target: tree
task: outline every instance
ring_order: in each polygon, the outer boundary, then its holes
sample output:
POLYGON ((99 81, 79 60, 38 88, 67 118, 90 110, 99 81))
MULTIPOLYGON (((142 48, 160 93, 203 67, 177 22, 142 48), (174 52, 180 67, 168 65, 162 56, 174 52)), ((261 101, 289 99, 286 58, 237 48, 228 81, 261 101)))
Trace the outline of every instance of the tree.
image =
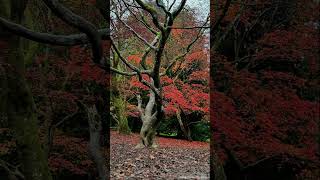
MULTIPOLYGON (((1 99, 5 99, 4 106, 0 108, 7 113, 9 125, 14 131, 18 147, 20 151, 19 157, 22 163, 23 174, 25 179, 32 179, 36 180, 45 179, 51 180, 51 177, 44 151, 42 150, 38 133, 37 118, 35 112, 36 111, 33 98, 24 76, 25 67, 23 54, 21 48, 21 38, 14 35, 8 39, 9 45, 9 56, 4 60, 8 65, 7 67, 3 61, 1 67, 2 74, 1 81, 2 87, 6 93, 2 95, 1 99)), ((11 1, 10 6, 10 19, 17 23, 22 23, 23 15, 28 1, 11 1)))
MULTIPOLYGON (((183 10, 174 22, 174 27, 166 45, 162 63, 162 69, 172 66, 167 71, 166 75, 161 76, 161 83, 164 93, 163 93, 165 117, 159 124, 158 133, 167 128, 167 132, 178 132, 178 137, 191 140, 191 129, 197 125, 208 120, 208 89, 208 60, 207 37, 205 33, 201 32, 196 28, 187 28, 199 26, 199 19, 195 13, 197 9, 188 8, 188 10, 183 10), (190 39, 194 39, 195 36, 199 38, 190 45, 190 39), (187 52, 185 56, 175 56, 187 52), (174 61, 176 62, 170 65, 174 61), (188 19, 188 21, 183 20, 188 19)), ((120 22, 114 22, 117 31, 113 36, 123 46, 120 50, 127 58, 130 63, 136 66, 140 65, 143 54, 144 43, 140 41, 120 22)), ((149 88, 141 83, 136 76, 126 78, 128 79, 124 86, 120 85, 118 89, 123 89, 121 95, 129 100, 129 111, 128 115, 135 118, 139 118, 139 113, 137 109, 136 101, 134 101, 136 94, 140 94, 143 101, 148 101, 149 88)), ((152 39, 152 33, 149 38, 148 32, 138 24, 135 15, 129 14, 124 20, 126 24, 133 28, 137 33, 142 34, 148 39, 152 39)), ((146 58, 145 63, 148 68, 152 67, 152 53, 146 58)), ((118 62, 118 59, 112 62, 118 62)))
POLYGON ((141 142, 136 147, 155 147, 157 146, 154 141, 157 127, 165 115, 164 104, 164 98, 161 77, 164 77, 176 63, 187 55, 190 49, 200 36, 207 21, 199 29, 199 34, 193 40, 182 54, 176 57, 165 66, 164 65, 163 60, 166 44, 167 46, 177 16, 183 11, 186 1, 184 0, 177 4, 174 2, 171 4, 158 1, 154 3, 137 0, 133 2, 121 1, 113 1, 113 10, 116 21, 120 23, 126 28, 139 40, 147 47, 144 49, 142 54, 139 58, 139 65, 135 65, 126 58, 116 45, 115 38, 111 41, 113 51, 118 55, 120 59, 131 71, 121 71, 117 69, 111 68, 111 70, 120 74, 127 76, 134 76, 149 90, 149 97, 145 107, 143 107, 144 103, 140 95, 137 95, 139 115, 142 122, 142 127, 140 132, 141 142), (120 15, 125 13, 130 13, 144 28, 143 32, 147 37, 146 39, 124 20, 120 15), (149 56, 153 59, 152 63, 149 67, 146 62, 149 56), (123 11, 121 7, 126 7, 123 11), (150 24, 150 18, 152 23, 150 24))

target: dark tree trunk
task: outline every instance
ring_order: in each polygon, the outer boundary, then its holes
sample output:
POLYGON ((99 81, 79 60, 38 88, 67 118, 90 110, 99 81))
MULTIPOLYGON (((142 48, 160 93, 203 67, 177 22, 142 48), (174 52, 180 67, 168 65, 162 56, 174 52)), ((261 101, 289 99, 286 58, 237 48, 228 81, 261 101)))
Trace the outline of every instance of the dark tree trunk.
POLYGON ((95 105, 91 107, 87 108, 87 110, 89 129, 90 134, 89 149, 90 155, 96 165, 98 172, 100 180, 106 180, 107 178, 107 169, 106 165, 105 156, 102 150, 101 143, 101 133, 103 128, 102 127, 101 117, 98 113, 97 109, 95 105))
MULTIPOLYGON (((24 61, 20 47, 20 38, 17 36, 11 36, 9 39, 9 53, 7 61, 8 65, 6 69, 6 91, 7 95, 6 102, 6 110, 8 118, 9 126, 14 132, 15 137, 19 154, 19 158, 22 164, 22 171, 26 180, 51 180, 51 177, 46 158, 39 139, 38 130, 39 130, 35 104, 30 90, 24 76, 24 61)), ((23 13, 26 7, 27 1, 25 0, 13 0, 11 3, 11 20, 18 23, 22 22, 23 13)))

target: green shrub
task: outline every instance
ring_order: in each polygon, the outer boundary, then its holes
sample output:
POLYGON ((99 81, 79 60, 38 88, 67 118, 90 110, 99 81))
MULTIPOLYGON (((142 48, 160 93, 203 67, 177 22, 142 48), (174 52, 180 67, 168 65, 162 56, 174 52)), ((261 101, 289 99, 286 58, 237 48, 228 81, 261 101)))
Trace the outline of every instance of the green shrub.
POLYGON ((206 122, 201 122, 191 125, 190 129, 191 131, 191 136, 192 140, 199 141, 209 141, 210 137, 210 124, 206 122))

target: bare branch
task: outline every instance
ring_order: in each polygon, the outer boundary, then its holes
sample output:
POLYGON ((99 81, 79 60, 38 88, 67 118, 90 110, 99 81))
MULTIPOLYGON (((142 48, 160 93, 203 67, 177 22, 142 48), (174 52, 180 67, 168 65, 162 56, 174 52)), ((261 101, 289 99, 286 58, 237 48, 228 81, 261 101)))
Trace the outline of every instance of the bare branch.
POLYGON ((199 26, 185 27, 180 27, 168 26, 169 29, 207 29, 211 27, 209 26, 207 26, 208 21, 209 23, 210 16, 208 15, 205 22, 204 21, 203 25, 199 26))
POLYGON ((172 8, 176 2, 176 0, 174 0, 170 6, 168 10, 169 11, 171 11, 172 8))
MULTIPOLYGON (((243 3, 242 5, 236 16, 233 20, 234 21, 230 22, 225 31, 222 35, 216 36, 220 38, 213 40, 210 41, 213 42, 210 46, 211 46, 211 50, 215 51, 219 46, 223 39, 227 37, 226 36, 230 33, 230 31, 233 29, 234 25, 239 19, 244 11, 245 7, 245 6, 243 3)), ((212 28, 211 31, 212 33, 212 28)), ((211 37, 213 37, 212 35, 211 37)))
POLYGON ((160 95, 160 91, 152 84, 151 84, 143 79, 141 75, 142 74, 138 74, 139 78, 139 81, 148 87, 156 94, 159 96, 160 95))
POLYGON ((121 71, 115 68, 111 67, 110 68, 111 71, 121 75, 128 76, 134 76, 138 74, 135 72, 127 72, 121 71))
POLYGON ((129 30, 139 39, 145 43, 145 44, 151 48, 151 49, 156 50, 156 47, 155 47, 151 44, 139 34, 131 27, 118 16, 118 14, 116 14, 117 17, 120 22, 129 30))
POLYGON ((181 0, 181 1, 178 7, 173 11, 172 15, 172 19, 175 19, 180 12, 181 12, 184 7, 186 3, 186 0, 181 0))
MULTIPOLYGON (((149 5, 148 5, 141 0, 135 0, 141 7, 141 8, 145 10, 152 16, 152 20, 154 24, 161 32, 165 32, 165 31, 164 27, 160 24, 158 17, 157 11, 152 7, 149 5)), ((182 0, 184 1, 186 0, 182 0)))
POLYGON ((111 44, 116 53, 119 57, 122 62, 132 70, 139 74, 140 72, 140 71, 137 67, 132 64, 127 61, 129 60, 127 60, 123 57, 118 49, 114 43, 112 39, 111 41, 111 44))
POLYGON ((132 70, 136 72, 138 76, 140 82, 148 87, 153 90, 156 94, 160 94, 159 90, 153 85, 148 82, 147 81, 143 79, 142 74, 146 74, 150 76, 153 73, 150 71, 142 71, 135 66, 130 63, 123 57, 118 49, 112 40, 111 39, 111 43, 113 48, 118 55, 121 61, 128 67, 132 70))
MULTIPOLYGON (((127 8, 129 12, 133 15, 135 19, 141 23, 151 32, 156 35, 157 35, 157 31, 154 30, 147 22, 144 17, 145 16, 141 16, 141 19, 137 17, 137 15, 133 12, 125 1, 123 1, 124 4, 127 8)), ((138 10, 140 13, 142 12, 138 10)))
MULTIPOLYGON (((147 57, 151 50, 151 48, 149 47, 145 50, 140 62, 141 66, 146 70, 147 69, 146 65, 146 61, 147 57)), ((151 44, 154 46, 156 45, 159 39, 159 35, 157 35, 154 40, 153 40, 151 44)))
MULTIPOLYGON (((9 21, 5 19, 0 17, 0 26, 17 35, 33 41, 34 41, 47 44, 65 46, 71 46, 84 44, 88 44, 89 42, 87 35, 83 33, 82 34, 62 35, 56 35, 47 33, 35 32, 34 31, 23 26, 9 21)), ((103 37, 102 38, 106 40, 110 38, 108 29, 100 29, 102 30, 98 30, 99 34, 103 37)))
MULTIPOLYGON (((111 71, 121 75, 130 76, 134 76, 139 74, 136 72, 128 72, 122 71, 112 67, 110 67, 110 69, 111 71)), ((141 71, 141 74, 148 74, 151 72, 149 71, 141 71)))
POLYGON ((180 27, 168 26, 168 28, 173 29, 208 29, 211 27, 209 26, 199 26, 185 27, 180 27))
POLYGON ((152 29, 154 34, 158 34, 159 33, 155 30, 153 30, 152 26, 148 23, 146 18, 143 14, 141 10, 139 10, 139 14, 141 18, 142 21, 149 27, 151 28, 149 29, 152 29))
POLYGON ((156 0, 156 2, 157 6, 161 8, 165 13, 167 17, 171 17, 172 15, 170 12, 170 10, 169 12, 163 4, 160 4, 159 0, 156 0))
MULTIPOLYGON (((193 46, 202 35, 203 33, 202 29, 200 29, 197 34, 197 35, 190 43, 187 47, 185 52, 182 54, 175 57, 174 59, 166 69, 163 73, 160 74, 160 76, 164 76, 164 75, 168 74, 169 70, 174 66, 176 62, 185 57, 191 50, 193 46)), ((204 24, 205 25, 207 22, 204 24)), ((207 19, 208 21, 208 18, 207 19)))
POLYGON ((53 126, 52 128, 56 128, 62 124, 66 121, 71 119, 76 115, 78 114, 78 110, 74 112, 73 113, 68 115, 65 117, 60 121, 54 125, 53 126))
POLYGON ((91 23, 80 16, 79 16, 75 14, 67 8, 65 7, 56 0, 43 0, 46 5, 51 9, 51 11, 61 19, 70 25, 76 28, 85 33, 88 37, 92 46, 93 58, 94 56, 93 61, 98 64, 104 64, 103 52, 102 47, 102 40, 101 36, 98 32, 97 28, 91 23))

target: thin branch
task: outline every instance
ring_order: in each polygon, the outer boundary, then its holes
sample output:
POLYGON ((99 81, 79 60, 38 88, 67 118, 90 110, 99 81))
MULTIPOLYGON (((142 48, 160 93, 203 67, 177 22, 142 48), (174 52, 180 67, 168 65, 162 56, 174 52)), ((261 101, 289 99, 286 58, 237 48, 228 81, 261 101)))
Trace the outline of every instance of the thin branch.
POLYGON ((178 7, 173 11, 172 15, 172 19, 175 19, 177 16, 182 10, 186 3, 186 0, 181 0, 181 1, 178 7))
MULTIPOLYGON (((140 63, 142 67, 146 70, 147 69, 146 65, 146 61, 147 57, 151 50, 151 48, 149 47, 144 51, 144 55, 143 53, 140 63)), ((154 40, 153 40, 151 44, 154 46, 156 45, 159 39, 159 35, 157 35, 154 40)))
POLYGON ((139 39, 145 43, 145 44, 151 48, 151 49, 156 50, 156 47, 151 44, 139 34, 131 27, 118 16, 118 14, 116 14, 117 17, 120 22, 130 31, 139 39))
MULTIPOLYGON (((141 19, 137 17, 136 13, 133 12, 125 1, 123 1, 124 5, 127 7, 128 11, 132 14, 135 19, 141 23, 151 32, 156 35, 157 33, 158 32, 154 30, 146 21, 143 15, 141 18, 141 19)), ((137 10, 140 12, 142 11, 137 10)))
POLYGON ((212 27, 209 26, 200 26, 186 27, 178 27, 168 26, 168 28, 173 29, 208 29, 212 27))
POLYGON ((137 10, 139 11, 139 15, 140 15, 142 21, 149 27, 150 27, 150 30, 151 28, 154 32, 152 33, 157 34, 158 34, 158 32, 152 28, 152 27, 148 22, 145 16, 144 16, 142 11, 141 10, 137 10))
POLYGON ((176 2, 176 0, 174 0, 170 6, 168 10, 169 11, 171 11, 172 8, 176 2))
MULTIPOLYGON (((185 57, 191 50, 191 49, 193 46, 202 35, 203 32, 201 31, 204 29, 200 29, 197 34, 197 35, 190 43, 187 47, 185 52, 182 54, 175 57, 174 59, 166 69, 163 73, 160 74, 160 76, 164 76, 164 75, 168 74, 169 70, 174 66, 177 61, 185 57)), ((205 25, 207 22, 204 24, 205 25)), ((208 18, 207 19, 208 21, 208 18)))
MULTIPOLYGON (((121 75, 130 76, 134 76, 139 74, 136 72, 128 72, 122 71, 112 67, 110 67, 110 69, 111 71, 121 75)), ((141 71, 141 74, 150 74, 150 71, 141 71)))
POLYGON ((68 115, 68 116, 65 117, 60 121, 54 125, 53 124, 53 128, 56 128, 62 124, 66 121, 70 120, 72 118, 76 115, 78 114, 78 110, 74 112, 73 113, 68 115))
POLYGON ((191 122, 186 125, 190 126, 192 124, 200 123, 204 121, 194 121, 196 122, 191 122))
POLYGON ((115 68, 111 67, 110 68, 111 71, 121 75, 130 76, 134 76, 138 74, 135 72, 127 72, 121 71, 115 68))
MULTIPOLYGON (((137 2, 141 7, 143 9, 149 13, 152 17, 152 20, 154 24, 161 32, 165 32, 165 31, 164 27, 160 24, 158 17, 157 11, 152 7, 149 5, 148 5, 141 0, 135 0, 135 2, 137 2)), ((184 1, 186 0, 182 0, 184 1)))
POLYGON ((158 95, 160 94, 159 90, 154 86, 145 80, 143 79, 142 74, 146 74, 150 76, 152 72, 150 71, 142 71, 135 66, 131 64, 123 57, 118 49, 112 40, 111 39, 111 44, 116 53, 119 57, 122 62, 128 67, 132 70, 136 72, 138 76, 140 82, 145 85, 151 89, 158 95))
POLYGON ((241 171, 245 171, 258 165, 259 164, 260 164, 266 161, 275 157, 280 156, 278 155, 271 155, 273 156, 266 157, 257 161, 246 166, 241 169, 241 171))
POLYGON ((114 43, 112 39, 111 41, 111 44, 114 50, 119 57, 122 62, 132 70, 139 74, 140 72, 140 71, 137 67, 132 64, 128 62, 129 61, 125 59, 121 54, 119 50, 114 43))
POLYGON ((163 4, 160 4, 159 0, 156 0, 156 2, 157 6, 161 8, 165 13, 167 17, 171 17, 172 15, 170 12, 170 10, 169 12, 163 4))
MULTIPOLYGON (((214 43, 211 43, 211 50, 214 51, 218 48, 223 39, 225 39, 228 34, 229 34, 233 27, 236 22, 238 21, 242 14, 245 8, 245 6, 243 3, 238 13, 234 19, 227 27, 225 31, 222 35, 218 35, 217 37, 221 37, 220 38, 213 40, 210 41, 214 43)), ((212 28, 211 31, 212 33, 212 28)), ((219 34, 221 34, 220 32, 219 34)), ((211 37, 213 37, 212 35, 211 37)))

